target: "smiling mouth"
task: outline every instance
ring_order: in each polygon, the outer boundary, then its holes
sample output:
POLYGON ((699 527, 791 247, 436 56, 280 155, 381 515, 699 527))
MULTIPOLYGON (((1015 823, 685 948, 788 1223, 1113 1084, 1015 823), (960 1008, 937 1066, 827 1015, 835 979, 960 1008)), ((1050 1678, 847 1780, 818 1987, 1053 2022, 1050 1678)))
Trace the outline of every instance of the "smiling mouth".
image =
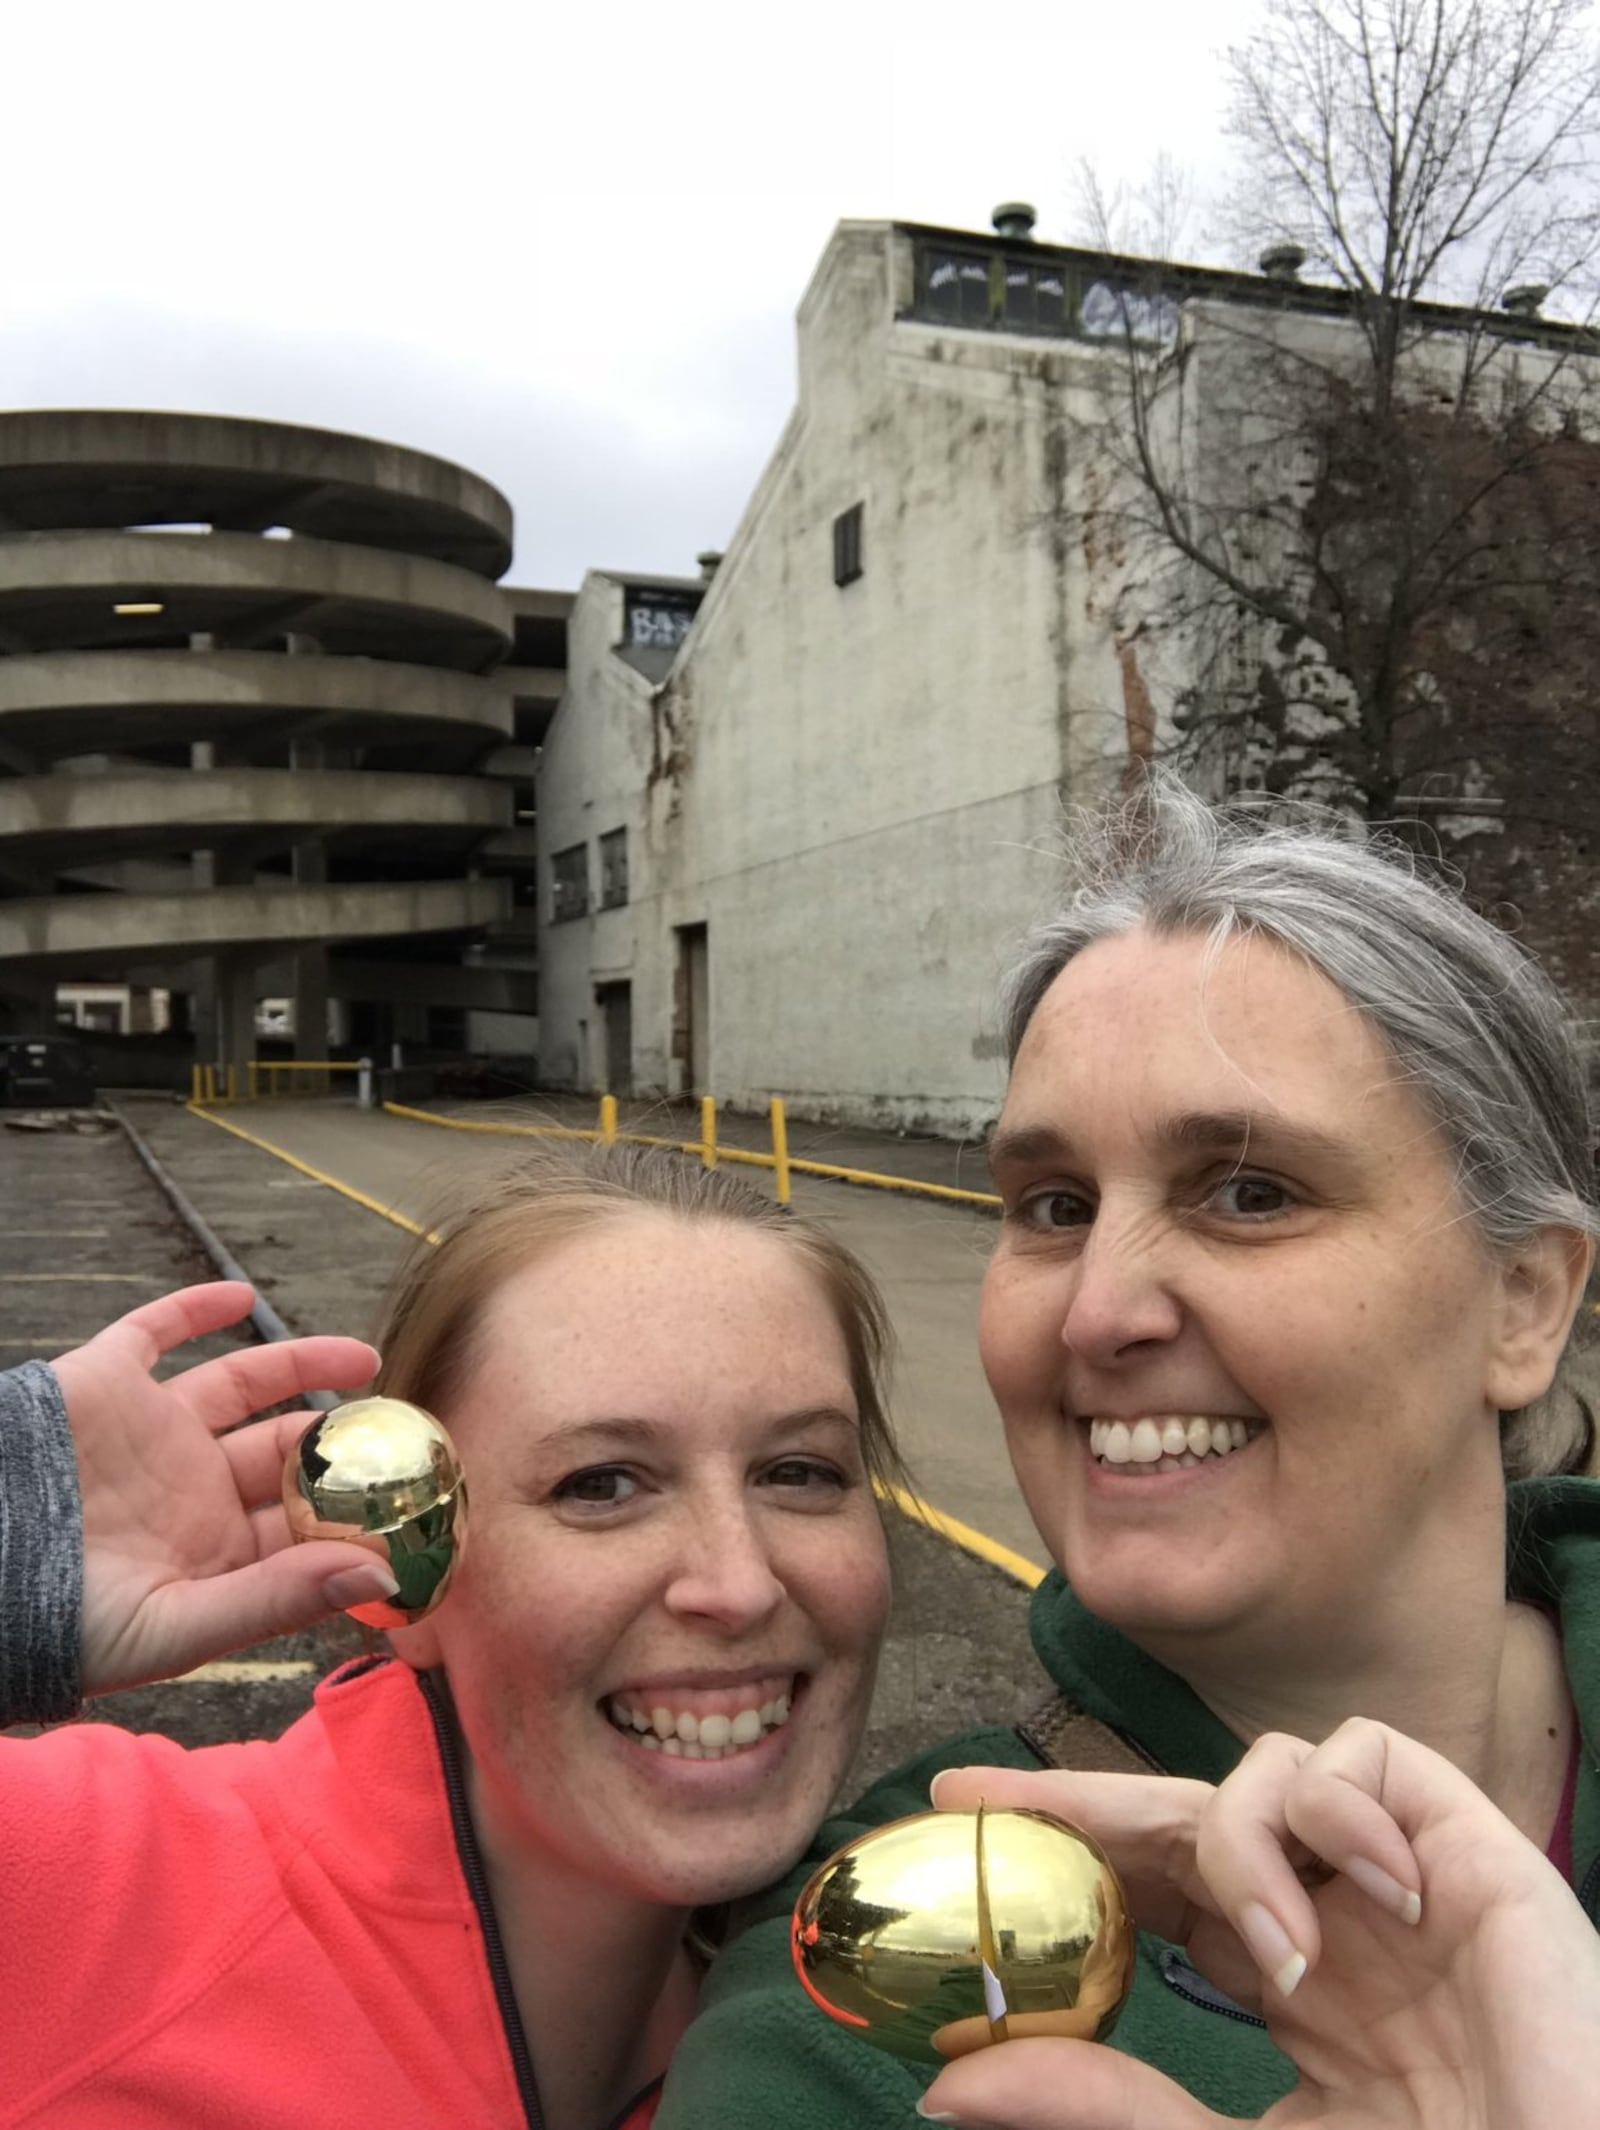
POLYGON ((717 1761, 736 1757, 757 1747, 767 1735, 787 1724, 798 1681, 796 1674, 783 1674, 736 1689, 691 1694, 669 1690, 658 1695, 626 1692, 608 1698, 603 1706, 611 1725, 645 1750, 688 1759, 717 1761))
POLYGON ((1264 1431, 1264 1422, 1197 1415, 1150 1415, 1133 1421, 1096 1419, 1088 1421, 1089 1449, 1100 1468, 1129 1476, 1146 1476, 1194 1469, 1217 1462, 1244 1449, 1264 1431))

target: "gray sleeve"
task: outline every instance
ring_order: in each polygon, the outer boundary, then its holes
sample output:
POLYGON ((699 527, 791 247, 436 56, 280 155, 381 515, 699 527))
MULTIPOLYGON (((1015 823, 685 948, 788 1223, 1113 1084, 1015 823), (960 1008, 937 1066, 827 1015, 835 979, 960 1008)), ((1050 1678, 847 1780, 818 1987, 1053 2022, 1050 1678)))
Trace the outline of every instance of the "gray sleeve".
POLYGON ((48 1365, 34 1360, 0 1375, 0 1724, 57 1722, 73 1716, 79 1707, 82 1580, 82 1516, 75 1451, 59 1383, 48 1365))

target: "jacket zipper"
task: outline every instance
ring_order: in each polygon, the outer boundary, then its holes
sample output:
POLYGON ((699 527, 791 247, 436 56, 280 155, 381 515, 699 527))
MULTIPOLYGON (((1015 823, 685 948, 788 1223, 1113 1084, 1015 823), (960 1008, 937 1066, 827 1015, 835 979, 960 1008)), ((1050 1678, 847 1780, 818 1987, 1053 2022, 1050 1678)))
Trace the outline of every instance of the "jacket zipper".
POLYGON ((434 1673, 423 1671, 417 1677, 434 1725, 459 1862, 482 1930, 486 1957, 524 2115, 526 2130, 545 2130, 532 2059, 512 1983, 482 1856, 467 1806, 466 1787, 453 1710, 434 1673))

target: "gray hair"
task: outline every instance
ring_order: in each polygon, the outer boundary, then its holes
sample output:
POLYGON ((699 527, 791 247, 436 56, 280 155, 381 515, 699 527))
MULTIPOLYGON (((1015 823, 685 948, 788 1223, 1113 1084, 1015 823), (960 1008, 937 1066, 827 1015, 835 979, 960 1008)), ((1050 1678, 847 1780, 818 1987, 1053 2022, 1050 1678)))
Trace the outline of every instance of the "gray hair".
MULTIPOLYGON (((1526 950, 1419 868, 1413 853, 1311 808, 1214 807, 1169 775, 1157 773, 1132 796, 1084 817, 1070 840, 1071 885, 1063 907, 1033 932, 1008 987, 1004 1018, 1008 1053, 1013 1062, 1033 1014, 1057 975, 1084 947, 1142 926, 1158 935, 1199 934, 1217 951, 1231 934, 1257 934, 1279 942, 1327 978, 1379 1032, 1453 1155, 1462 1203, 1490 1251, 1507 1254, 1550 1224, 1600 1236, 1592 1131, 1584 1070, 1570 1017, 1555 988, 1526 950)), ((1505 1429, 1507 1473, 1576 1468, 1589 1455, 1594 1418, 1578 1399, 1580 1442, 1535 1407, 1505 1429)))

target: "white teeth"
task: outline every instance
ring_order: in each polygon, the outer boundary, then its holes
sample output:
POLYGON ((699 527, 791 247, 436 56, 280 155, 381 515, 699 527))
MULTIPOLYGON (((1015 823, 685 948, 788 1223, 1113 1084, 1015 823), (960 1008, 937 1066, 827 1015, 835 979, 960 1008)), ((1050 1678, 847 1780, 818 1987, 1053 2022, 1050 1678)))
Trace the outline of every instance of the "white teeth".
POLYGON ((1219 1458, 1248 1445, 1253 1436, 1249 1423, 1239 1419, 1172 1415, 1143 1417, 1131 1422, 1095 1419, 1089 1422, 1090 1454, 1107 1465, 1118 1467, 1130 1464, 1163 1469, 1186 1468, 1209 1457, 1219 1458))
POLYGON ((1133 1425, 1130 1437, 1129 1455, 1132 1462, 1146 1464, 1158 1462, 1163 1453, 1161 1430, 1152 1419, 1142 1418, 1133 1425))
POLYGON ((621 1698, 611 1698, 604 1705, 613 1725, 649 1749, 671 1751, 676 1757, 719 1759, 757 1744, 765 1732, 786 1723, 790 1710, 789 1695, 780 1694, 756 1706, 749 1706, 731 1714, 719 1710, 702 1716, 660 1705, 646 1711, 621 1698))

